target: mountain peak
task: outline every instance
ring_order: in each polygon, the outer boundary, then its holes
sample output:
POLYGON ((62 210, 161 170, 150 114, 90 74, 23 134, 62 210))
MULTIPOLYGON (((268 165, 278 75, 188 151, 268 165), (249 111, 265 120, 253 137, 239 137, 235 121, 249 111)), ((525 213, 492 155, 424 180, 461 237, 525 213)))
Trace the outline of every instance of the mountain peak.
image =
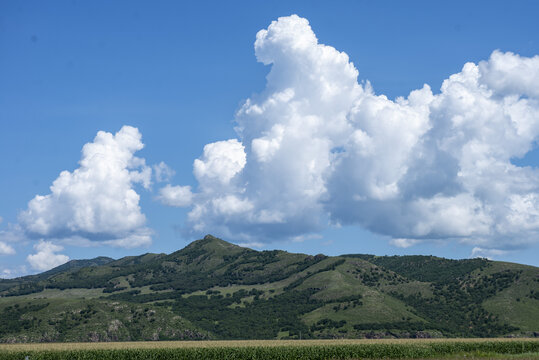
POLYGON ((240 246, 234 244, 221 239, 214 236, 210 234, 206 235, 205 235, 203 239, 194 241, 189 245, 194 244, 205 247, 210 246, 215 246, 229 248, 240 248, 240 246))
POLYGON ((236 254, 245 250, 246 249, 216 237, 208 234, 201 239, 193 241, 184 248, 175 252, 170 255, 171 257, 182 256, 188 254, 192 254, 189 256, 196 256, 197 257, 203 254, 211 254, 219 256, 236 254))
POLYGON ((226 241, 216 237, 210 234, 208 234, 204 236, 202 240, 206 242, 222 242, 230 244, 230 243, 226 241))

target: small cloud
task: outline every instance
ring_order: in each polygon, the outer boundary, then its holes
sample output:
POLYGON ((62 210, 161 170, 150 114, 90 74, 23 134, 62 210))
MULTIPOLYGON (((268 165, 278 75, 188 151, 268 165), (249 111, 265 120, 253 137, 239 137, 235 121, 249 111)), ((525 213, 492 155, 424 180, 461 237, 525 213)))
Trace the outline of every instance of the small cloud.
POLYGON ((490 249, 477 247, 473 247, 471 255, 470 258, 475 258, 479 257, 486 258, 490 260, 497 257, 501 256, 506 255, 509 251, 497 249, 490 249))
POLYGON ((5 268, 1 270, 0 271, 0 279, 7 279, 14 278, 26 275, 28 272, 26 266, 22 265, 14 269, 5 268))
POLYGON ((415 245, 421 241, 419 240, 410 239, 402 238, 398 238, 396 239, 392 239, 390 240, 390 244, 396 247, 403 248, 407 248, 412 246, 415 245))
POLYGON ((0 230, 0 241, 7 242, 16 242, 24 240, 26 238, 23 230, 20 225, 16 224, 15 225, 8 223, 7 225, 7 229, 5 230, 0 230))
POLYGON ((153 166, 153 171, 156 182, 166 182, 170 180, 175 174, 175 171, 169 167, 166 163, 162 162, 158 163, 160 164, 154 165, 153 166))
POLYGON ((193 199, 193 195, 190 186, 172 186, 168 183, 166 186, 160 189, 159 194, 157 198, 161 203, 168 206, 179 207, 186 207, 191 205, 193 199))
POLYGON ((35 254, 31 254, 27 256, 27 260, 30 264, 33 269, 41 271, 45 271, 53 268, 63 264, 69 261, 69 257, 65 255, 56 253, 63 250, 63 246, 56 245, 51 242, 40 240, 38 244, 34 245, 34 249, 38 252, 35 254))
POLYGON ((250 248, 259 248, 259 249, 263 247, 264 245, 263 243, 257 242, 244 242, 240 243, 237 243, 238 246, 250 248))
POLYGON ((15 252, 14 248, 9 245, 5 243, 0 241, 0 255, 10 255, 15 254, 15 252))
POLYGON ((320 234, 306 234, 304 235, 299 235, 291 238, 292 242, 301 243, 305 241, 305 240, 316 239, 323 239, 323 236, 320 234))
POLYGON ((152 236, 153 232, 151 229, 145 228, 143 231, 142 229, 136 233, 130 234, 122 238, 113 239, 111 240, 106 240, 102 242, 106 245, 109 245, 115 247, 119 247, 128 249, 132 248, 141 247, 147 247, 151 245, 152 241, 152 236))
POLYGON ((13 270, 7 269, 2 269, 4 270, 0 271, 0 278, 2 279, 6 279, 14 277, 12 271, 13 270))
POLYGON ((104 245, 100 242, 98 242, 90 240, 84 237, 78 236, 71 236, 73 237, 68 237, 60 239, 50 239, 52 240, 63 245, 78 247, 82 247, 89 248, 98 247, 104 245))

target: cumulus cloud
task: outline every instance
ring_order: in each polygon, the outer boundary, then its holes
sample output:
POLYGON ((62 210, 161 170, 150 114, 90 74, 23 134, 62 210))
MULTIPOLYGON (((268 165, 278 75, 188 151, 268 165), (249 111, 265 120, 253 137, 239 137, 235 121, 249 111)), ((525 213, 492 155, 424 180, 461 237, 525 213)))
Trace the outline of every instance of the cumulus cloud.
MULTIPOLYGON (((98 132, 93 142, 84 145, 79 167, 72 172, 62 171, 50 188, 51 193, 46 195, 37 195, 28 204, 28 208, 19 214, 19 228, 28 238, 69 240, 82 239, 124 247, 147 245, 151 243, 151 232, 145 225, 146 219, 139 206, 140 195, 134 190, 134 184, 139 183, 145 188, 150 188, 152 169, 146 165, 144 160, 133 155, 144 147, 140 132, 135 127, 124 126, 115 134, 102 131, 98 132)), ((63 257, 57 256, 57 261, 63 257)))
POLYGON ((63 246, 56 245, 51 242, 40 240, 40 242, 34 245, 34 249, 38 252, 27 256, 27 260, 30 264, 33 269, 41 271, 45 271, 53 268, 63 264, 69 261, 69 257, 62 254, 58 254, 58 252, 63 250, 63 246))
POLYGON ((519 96, 526 95, 537 99, 539 96, 539 87, 537 86, 539 79, 539 56, 537 55, 531 58, 522 57, 517 54, 510 52, 503 53, 499 51, 495 51, 491 56, 490 61, 486 62, 484 61, 479 64, 481 78, 481 82, 501 95, 514 95, 519 96))
POLYGON ((169 184, 164 187, 160 189, 159 194, 157 198, 164 204, 169 206, 178 207, 186 207, 191 205, 193 196, 190 186, 172 186, 169 184))
POLYGON ((520 247, 536 241, 539 229, 539 169, 515 166, 511 161, 534 149, 539 133, 539 57, 528 58, 509 52, 494 51, 488 60, 465 64, 461 71, 447 78, 435 94, 429 85, 394 100, 375 93, 369 81, 358 82, 359 72, 345 53, 319 43, 307 20, 294 15, 279 19, 257 34, 254 48, 257 60, 271 67, 264 92, 247 99, 235 117, 238 138, 206 145, 201 157, 194 162, 194 173, 199 183, 193 194, 193 203, 186 225, 187 232, 196 235, 213 232, 248 242, 299 237, 315 233, 329 224, 338 225, 355 224, 371 231, 391 237, 393 246, 408 247, 421 241, 446 240, 464 242, 488 250, 520 247))
POLYGON ((0 255, 8 255, 15 254, 15 252, 14 248, 7 244, 1 241, 0 242, 0 255))
POLYGON ((194 174, 201 185, 208 191, 214 190, 216 186, 225 186, 229 184, 236 174, 242 170, 246 163, 246 156, 243 145, 235 139, 207 144, 204 149, 202 158, 194 160, 194 174))

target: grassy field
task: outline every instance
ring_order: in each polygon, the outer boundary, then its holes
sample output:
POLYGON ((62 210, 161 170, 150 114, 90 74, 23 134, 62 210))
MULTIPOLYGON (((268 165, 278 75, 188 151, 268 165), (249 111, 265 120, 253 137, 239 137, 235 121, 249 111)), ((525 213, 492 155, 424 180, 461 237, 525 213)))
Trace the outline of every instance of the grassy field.
POLYGON ((12 344, 0 344, 0 360, 29 359, 84 359, 88 360, 99 359, 221 359, 279 359, 283 360, 292 359, 318 360, 327 359, 381 359, 385 358, 430 359, 438 358, 457 359, 539 359, 539 339, 410 339, 386 340, 298 340, 280 341, 276 340, 230 341, 187 341, 135 342, 83 343, 12 344))

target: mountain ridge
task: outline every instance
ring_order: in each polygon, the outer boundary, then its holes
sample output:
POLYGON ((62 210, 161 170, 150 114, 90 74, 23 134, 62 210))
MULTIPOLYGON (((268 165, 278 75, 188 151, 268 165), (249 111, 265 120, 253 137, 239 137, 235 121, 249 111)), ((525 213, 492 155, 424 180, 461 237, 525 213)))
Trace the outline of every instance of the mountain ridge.
POLYGON ((336 256, 297 254, 279 250, 255 251, 208 235, 171 254, 146 254, 118 259, 102 258, 102 264, 80 267, 84 260, 49 270, 47 276, 34 275, 0 282, 0 316, 18 309, 9 326, 0 324, 0 341, 97 341, 126 340, 276 338, 301 338, 357 337, 539 336, 539 267, 479 259, 452 260, 430 256, 378 256, 363 254, 348 254, 336 256))

